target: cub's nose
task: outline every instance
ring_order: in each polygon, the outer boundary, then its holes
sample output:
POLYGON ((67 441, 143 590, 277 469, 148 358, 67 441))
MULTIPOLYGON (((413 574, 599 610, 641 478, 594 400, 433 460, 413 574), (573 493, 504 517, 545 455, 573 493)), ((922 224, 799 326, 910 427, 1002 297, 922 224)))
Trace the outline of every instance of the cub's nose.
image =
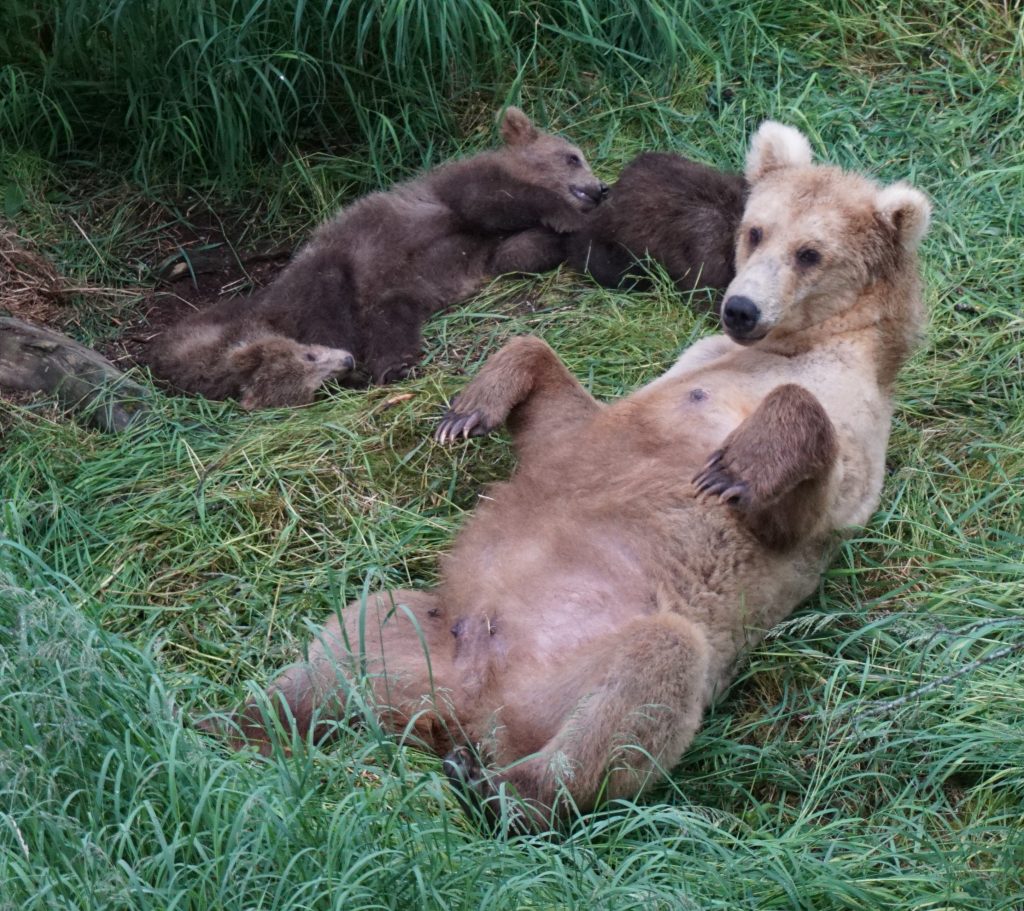
POLYGON ((572 194, 583 203, 585 209, 588 209, 599 204, 605 195, 604 184, 596 183, 585 184, 587 185, 569 184, 569 189, 572 194))
POLYGON ((609 194, 610 188, 608 185, 603 182, 600 182, 599 187, 600 195, 602 199, 606 198, 609 194))
POLYGON ((722 313, 722 321, 729 334, 738 338, 745 338, 751 335, 757 326, 760 318, 760 311, 758 307, 753 301, 746 297, 738 295, 733 295, 724 302, 722 313))

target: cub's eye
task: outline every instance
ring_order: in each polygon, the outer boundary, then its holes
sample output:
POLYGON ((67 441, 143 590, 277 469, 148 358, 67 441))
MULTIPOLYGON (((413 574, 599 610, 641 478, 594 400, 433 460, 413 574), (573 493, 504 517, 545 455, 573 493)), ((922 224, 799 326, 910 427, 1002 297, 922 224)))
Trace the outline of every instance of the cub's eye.
POLYGON ((566 156, 567 164, 575 168, 582 167, 583 162, 581 156, 575 153, 571 153, 566 156))
POLYGON ((762 229, 758 227, 751 227, 748 232, 748 240, 751 247, 756 247, 761 242, 763 235, 762 229))
POLYGON ((816 249, 809 247, 799 248, 796 254, 797 261, 801 266, 810 267, 817 265, 821 259, 821 255, 816 249))
POLYGON ((315 362, 316 358, 315 354, 311 352, 306 352, 304 355, 306 362, 315 362))

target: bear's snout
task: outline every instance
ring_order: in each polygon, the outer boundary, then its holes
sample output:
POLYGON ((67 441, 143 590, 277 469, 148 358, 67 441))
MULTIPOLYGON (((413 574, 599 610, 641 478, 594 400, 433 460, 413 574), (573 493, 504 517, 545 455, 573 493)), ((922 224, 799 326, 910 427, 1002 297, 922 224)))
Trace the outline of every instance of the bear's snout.
POLYGON ((602 182, 584 185, 578 184, 570 184, 569 189, 573 196, 580 200, 586 208, 591 208, 599 204, 607 194, 609 189, 607 185, 602 182))
POLYGON ((740 295, 732 295, 725 300, 722 311, 722 322, 729 335, 738 340, 752 340, 758 337, 755 333, 759 323, 761 315, 760 309, 750 298, 740 295))

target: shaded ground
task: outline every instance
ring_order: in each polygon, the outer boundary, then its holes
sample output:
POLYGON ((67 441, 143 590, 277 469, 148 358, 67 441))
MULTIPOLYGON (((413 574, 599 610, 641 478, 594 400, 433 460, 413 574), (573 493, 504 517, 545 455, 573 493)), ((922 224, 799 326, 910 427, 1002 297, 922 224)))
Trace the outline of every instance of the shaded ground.
POLYGON ((146 365, 149 342, 167 328, 196 310, 201 310, 226 296, 244 295, 263 287, 272 280, 288 261, 292 251, 280 249, 237 250, 228 238, 210 229, 177 239, 175 252, 153 267, 157 285, 138 305, 123 325, 117 337, 100 346, 99 350, 117 366, 126 369, 135 364, 146 365))
POLYGON ((48 259, 33 250, 13 229, 0 224, 0 309, 13 317, 59 329, 66 324, 66 310, 60 305, 74 290, 69 282, 48 259))
MULTIPOLYGON (((267 285, 285 265, 292 251, 283 249, 240 250, 218 230, 202 228, 173 230, 152 254, 152 274, 156 280, 153 290, 141 289, 142 299, 117 307, 116 332, 96 345, 96 349, 122 370, 147 363, 148 343, 162 331, 194 311, 203 309, 226 296, 244 295, 267 285)), ((77 283, 62 274, 52 262, 9 227, 0 225, 0 312, 28 322, 73 335, 78 305, 89 306, 93 298, 132 295, 136 292, 77 283)), ((0 391, 6 400, 20 402, 30 399, 31 394, 0 391)))

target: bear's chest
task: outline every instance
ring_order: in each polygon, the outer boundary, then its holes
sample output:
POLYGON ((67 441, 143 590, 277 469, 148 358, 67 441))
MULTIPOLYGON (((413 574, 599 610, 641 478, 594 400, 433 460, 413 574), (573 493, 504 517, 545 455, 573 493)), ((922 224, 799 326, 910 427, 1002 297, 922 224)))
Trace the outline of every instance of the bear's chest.
POLYGON ((733 377, 706 372, 699 376, 681 378, 675 382, 661 386, 646 404, 669 449, 678 454, 689 452, 692 459, 702 463, 710 453, 721 446, 727 436, 755 411, 759 401, 767 392, 760 382, 738 382, 733 377))

